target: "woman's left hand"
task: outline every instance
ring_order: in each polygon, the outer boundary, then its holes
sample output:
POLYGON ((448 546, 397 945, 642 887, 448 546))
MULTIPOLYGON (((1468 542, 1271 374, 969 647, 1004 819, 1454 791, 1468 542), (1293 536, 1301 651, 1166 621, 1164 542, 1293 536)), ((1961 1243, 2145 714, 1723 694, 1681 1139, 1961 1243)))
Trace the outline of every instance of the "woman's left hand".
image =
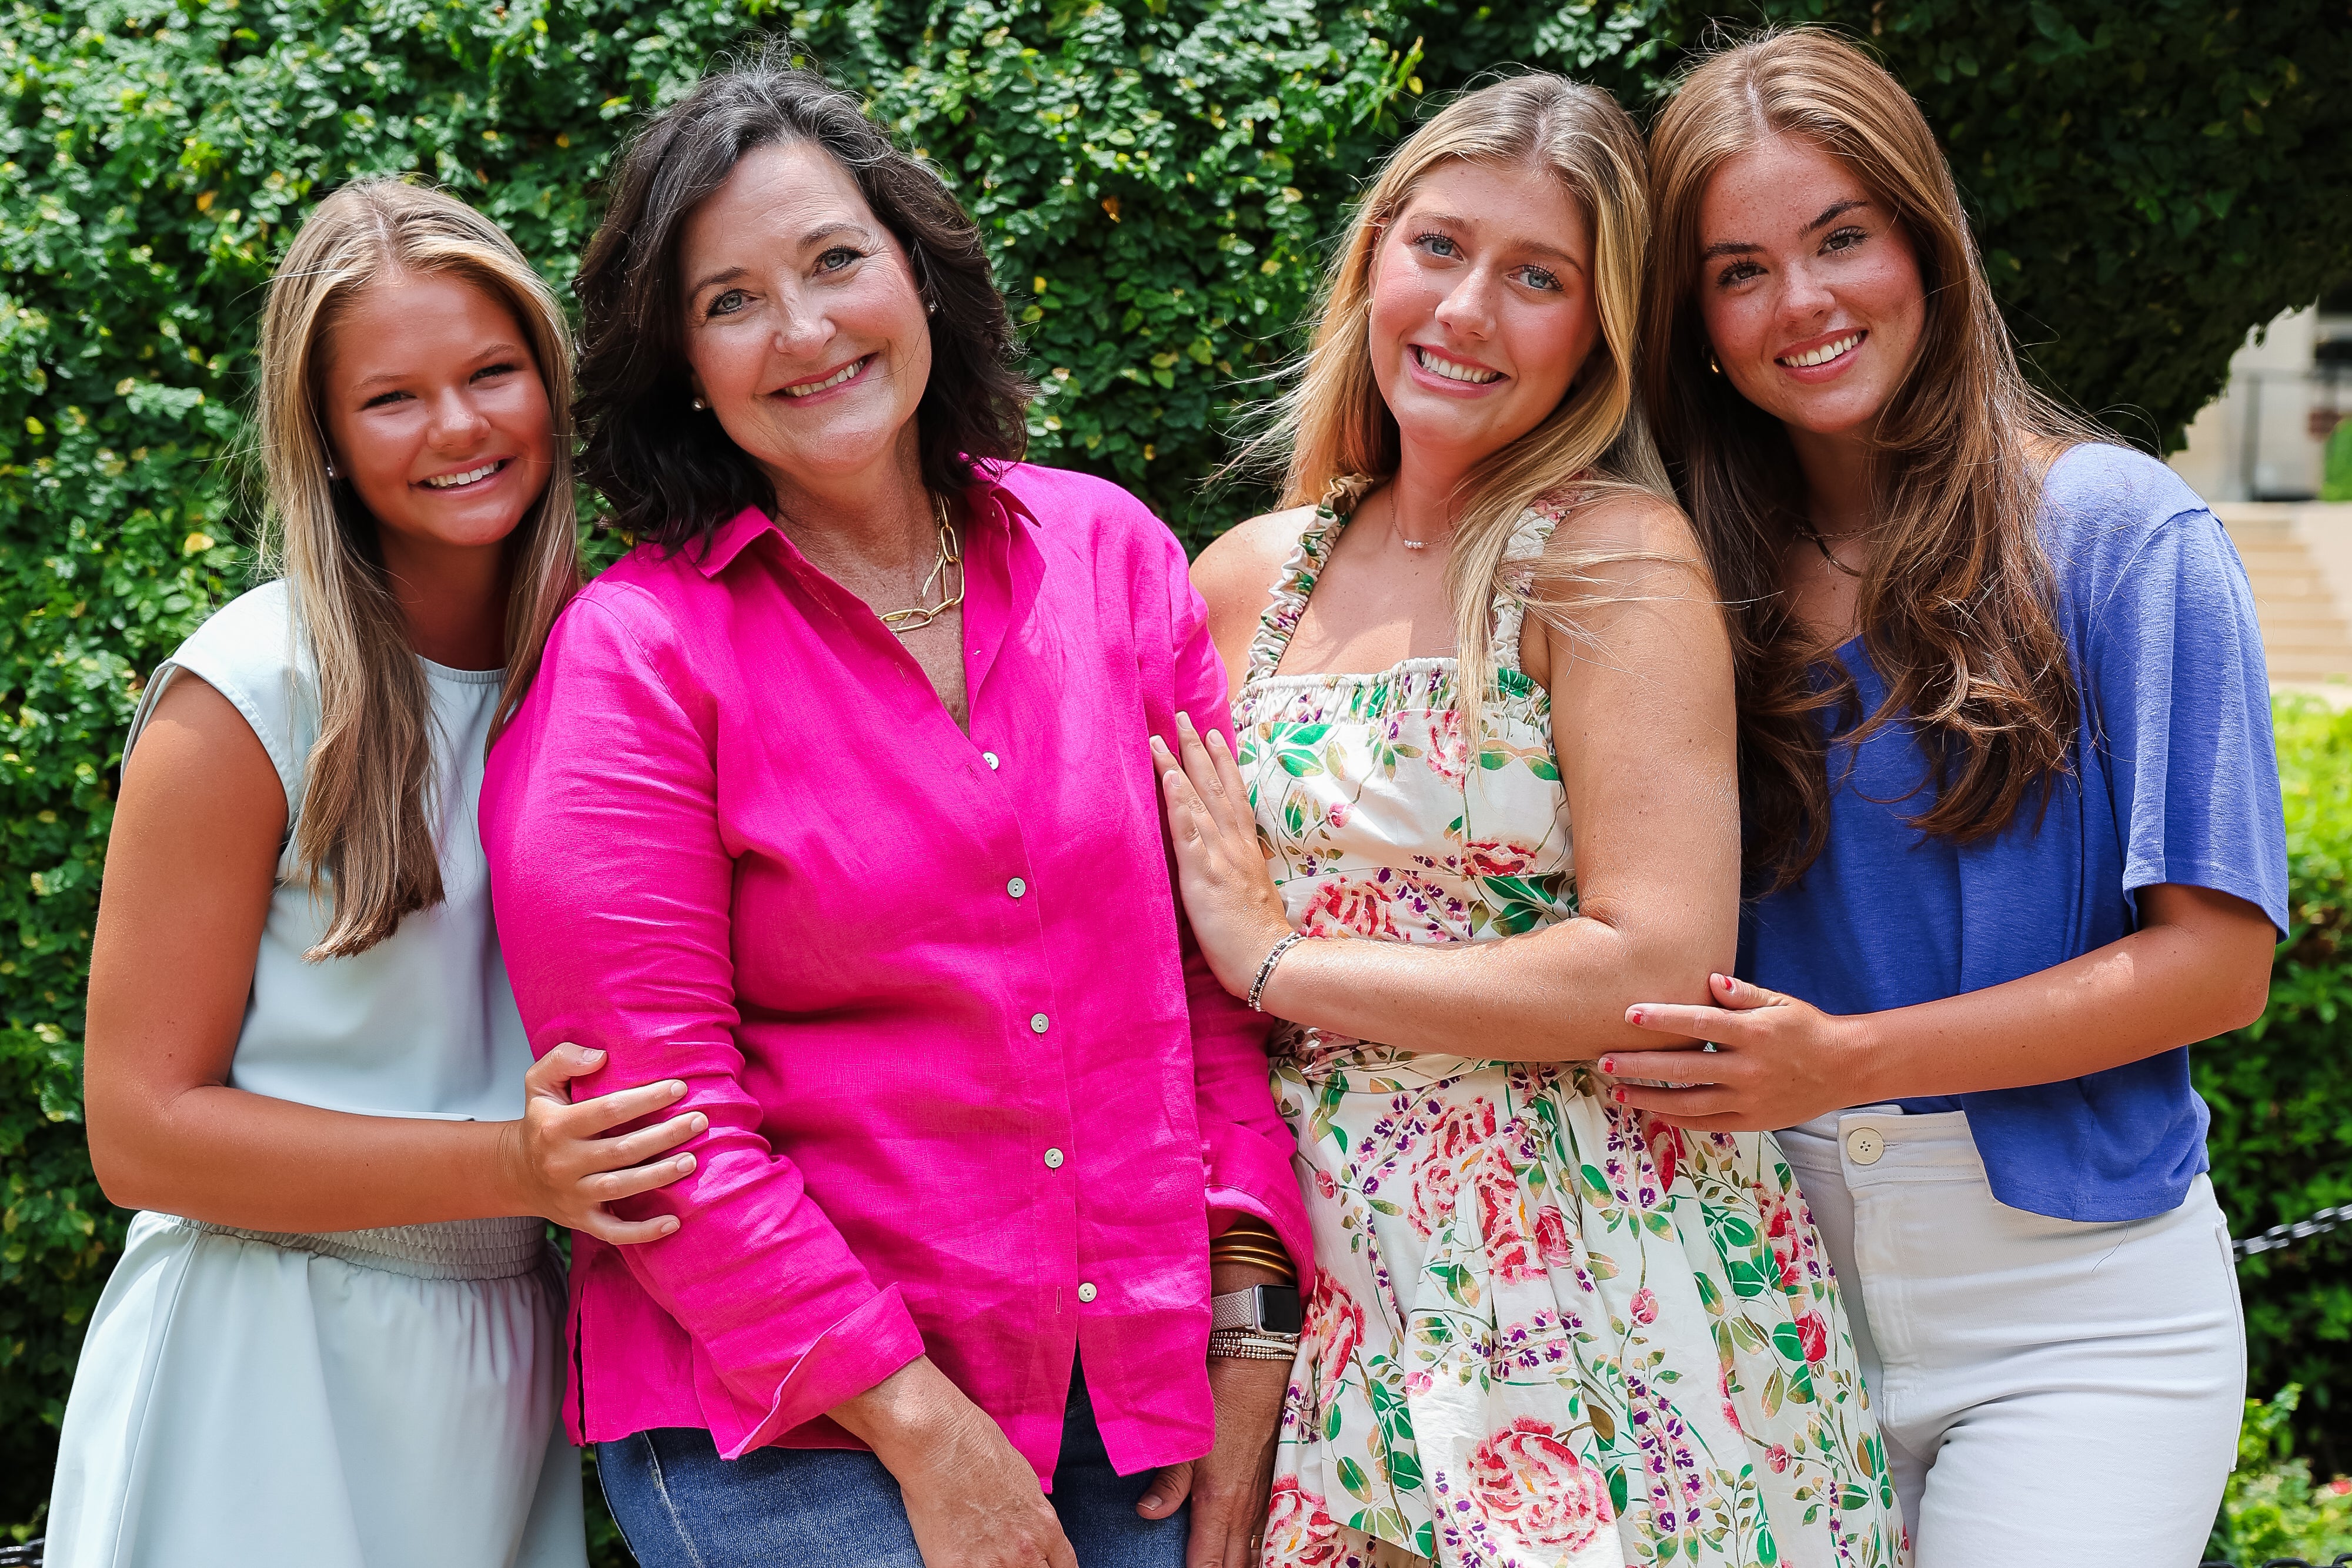
POLYGON ((1192 1505, 1185 1568, 1256 1568, 1267 1517, 1282 1408, 1287 1390, 1290 1363, 1279 1361, 1211 1357, 1208 1367, 1215 1410, 1215 1444, 1206 1458, 1163 1468, 1138 1505, 1138 1512, 1150 1519, 1164 1519, 1190 1495, 1192 1505))
POLYGON ((1724 975, 1710 976, 1709 991, 1719 1006, 1637 1003, 1626 1014, 1627 1023, 1658 1033, 1713 1042, 1715 1051, 1691 1048, 1612 1052, 1600 1061, 1601 1072, 1618 1079, 1659 1080, 1677 1087, 1655 1088, 1623 1082, 1613 1091, 1618 1103, 1656 1113, 1675 1124, 1700 1131, 1759 1131, 1792 1126, 1835 1109, 1873 1101, 1864 1072, 1868 1057, 1860 1017, 1831 1016, 1807 1003, 1724 975))
POLYGON ((1160 775, 1177 862, 1179 890, 1195 937, 1216 978, 1234 995, 1245 998, 1268 951, 1292 929, 1259 846, 1255 816, 1245 786, 1223 736, 1213 732, 1204 740, 1185 713, 1176 716, 1181 766, 1157 735, 1150 739, 1156 768, 1160 775))

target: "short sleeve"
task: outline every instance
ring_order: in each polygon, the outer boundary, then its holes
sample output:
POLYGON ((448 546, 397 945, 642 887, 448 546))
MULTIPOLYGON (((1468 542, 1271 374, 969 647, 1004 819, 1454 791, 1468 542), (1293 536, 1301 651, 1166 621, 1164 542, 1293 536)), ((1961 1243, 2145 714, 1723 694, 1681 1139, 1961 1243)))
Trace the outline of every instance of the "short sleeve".
POLYGON ((244 717, 268 755, 287 793, 289 838, 304 795, 307 758, 317 738, 319 708, 314 669, 296 633, 289 585, 282 579, 254 589, 215 612, 171 657, 152 673, 122 745, 125 760, 173 680, 183 672, 198 677, 229 701, 244 717))
POLYGON ((2104 752, 2122 850, 2126 894, 2163 883, 2200 886, 2232 894, 2260 907, 2284 936, 2288 921, 2284 829, 2266 667, 2250 582, 2226 531, 2210 511, 2196 506, 2147 528, 2101 578, 2084 632, 2084 682, 2093 740, 2104 752))

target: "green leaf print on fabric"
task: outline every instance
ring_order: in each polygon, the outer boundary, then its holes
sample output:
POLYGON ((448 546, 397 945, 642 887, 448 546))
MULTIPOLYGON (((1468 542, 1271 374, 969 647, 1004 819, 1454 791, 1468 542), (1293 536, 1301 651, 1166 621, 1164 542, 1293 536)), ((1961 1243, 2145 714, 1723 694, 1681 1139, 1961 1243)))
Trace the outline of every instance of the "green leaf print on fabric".
MULTIPOLYGON (((1430 1562, 1447 1567, 1901 1568, 1904 1546, 1837 1294, 1791 1176, 1768 1136, 1684 1134, 1605 1101, 1589 1067, 1421 1054, 1285 1024, 1272 1040, 1274 1096, 1292 1131, 1316 1238, 1318 1274, 1286 1403, 1264 1568, 1430 1562)), ((1475 737, 1461 732, 1450 660, 1412 659, 1378 674, 1276 675, 1284 646, 1340 523, 1325 513, 1307 530, 1255 640, 1235 716, 1261 838, 1292 925, 1318 938, 1449 944, 1516 936, 1574 917, 1574 865, 1547 693, 1512 667, 1517 606, 1496 612, 1497 695, 1475 737)), ((1550 518, 1533 512, 1508 546, 1514 559, 1539 552, 1550 518)))

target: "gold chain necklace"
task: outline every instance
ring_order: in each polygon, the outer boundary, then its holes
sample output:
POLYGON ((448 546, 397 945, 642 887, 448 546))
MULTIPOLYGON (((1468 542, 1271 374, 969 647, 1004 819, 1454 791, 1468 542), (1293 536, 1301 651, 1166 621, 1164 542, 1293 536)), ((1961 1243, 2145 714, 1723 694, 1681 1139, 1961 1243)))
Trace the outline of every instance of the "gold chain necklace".
POLYGON ((1846 565, 1835 556, 1827 539, 1814 528, 1805 521, 1795 521, 1793 527, 1798 535, 1814 546, 1829 568, 1850 578, 1858 580, 1864 576, 1863 572, 1846 565))
POLYGON ((926 627, 964 601, 965 582, 958 541, 950 524, 946 499, 933 496, 938 529, 938 554, 934 566, 919 591, 915 606, 879 614, 882 623, 899 637, 926 627), (937 602, 927 602, 936 588, 940 596, 937 602))

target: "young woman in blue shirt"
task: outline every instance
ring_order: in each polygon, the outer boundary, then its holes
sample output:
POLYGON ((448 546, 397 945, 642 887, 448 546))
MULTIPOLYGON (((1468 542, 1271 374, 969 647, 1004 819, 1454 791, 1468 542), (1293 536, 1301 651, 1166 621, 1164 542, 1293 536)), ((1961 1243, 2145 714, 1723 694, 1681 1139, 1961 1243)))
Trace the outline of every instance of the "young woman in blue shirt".
POLYGON ((1801 29, 1718 53, 1690 74, 1652 131, 1655 231, 1644 402, 1733 622, 1750 887, 1738 977, 1715 977, 1712 1007, 1637 1006, 1628 1017, 1683 1046, 1606 1059, 1622 1100, 1697 1129, 1779 1128, 1843 1282, 1921 1568, 2010 1562, 2194 1564, 2231 1464, 2244 1385, 2242 1331, 2226 1225, 2205 1174, 2205 1109, 2190 1087, 2186 1048, 2258 1018, 2286 904, 2284 831, 2263 656, 2247 579, 2221 524, 2171 472, 2061 410, 2022 380, 1937 141, 1902 87, 1853 47, 1801 29))

